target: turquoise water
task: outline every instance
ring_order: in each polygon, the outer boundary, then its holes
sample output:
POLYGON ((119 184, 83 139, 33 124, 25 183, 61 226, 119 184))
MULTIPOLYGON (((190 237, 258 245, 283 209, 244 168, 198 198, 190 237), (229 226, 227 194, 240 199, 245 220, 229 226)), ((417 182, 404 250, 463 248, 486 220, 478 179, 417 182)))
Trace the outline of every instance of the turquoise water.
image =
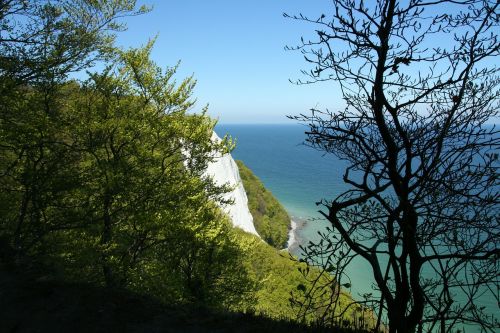
MULTIPOLYGON (((326 155, 302 144, 307 128, 301 125, 217 125, 216 130, 220 137, 228 133, 237 140, 237 148, 232 152, 233 158, 242 160, 263 182, 285 207, 291 216, 306 220, 304 227, 298 233, 298 240, 303 244, 317 238, 317 231, 326 227, 327 223, 323 221, 316 221, 320 216, 318 212, 320 208, 314 204, 323 199, 330 200, 348 188, 341 180, 346 164, 331 155, 326 155)), ((348 272, 352 285, 351 292, 355 297, 367 292, 371 292, 373 280, 370 267, 360 259, 352 262, 348 272)), ((484 299, 484 305, 494 313, 499 309, 495 299, 484 299)), ((479 330, 467 326, 466 332, 473 332, 479 330)))

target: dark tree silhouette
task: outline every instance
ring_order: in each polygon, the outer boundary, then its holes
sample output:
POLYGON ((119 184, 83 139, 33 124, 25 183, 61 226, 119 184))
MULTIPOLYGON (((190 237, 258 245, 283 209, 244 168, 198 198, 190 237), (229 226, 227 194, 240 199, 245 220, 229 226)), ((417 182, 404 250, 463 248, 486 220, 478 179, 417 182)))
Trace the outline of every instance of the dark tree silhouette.
MULTIPOLYGON (((386 318, 389 332, 452 332, 468 324, 480 325, 484 330, 493 331, 499 327, 498 319, 485 313, 498 311, 499 283, 499 196, 498 154, 500 143, 499 130, 488 122, 499 121, 499 69, 497 64, 500 45, 498 37, 500 13, 498 0, 414 0, 402 1, 390 0, 372 1, 333 0, 331 14, 311 18, 304 15, 284 16, 316 25, 315 36, 309 40, 303 38, 300 45, 289 49, 300 50, 312 68, 303 71, 307 79, 296 82, 301 85, 328 80, 338 82, 346 107, 338 111, 312 109, 311 113, 290 117, 308 124, 306 144, 349 162, 342 179, 351 188, 337 197, 317 203, 325 208, 321 213, 331 224, 333 230, 323 237, 323 242, 307 248, 306 257, 313 258, 329 271, 341 273, 353 257, 360 257, 371 266, 376 292, 365 295, 364 304, 372 306, 378 315, 377 329, 381 328, 381 319, 386 318)), ((331 282, 350 287, 340 281, 344 274, 337 274, 331 282)))

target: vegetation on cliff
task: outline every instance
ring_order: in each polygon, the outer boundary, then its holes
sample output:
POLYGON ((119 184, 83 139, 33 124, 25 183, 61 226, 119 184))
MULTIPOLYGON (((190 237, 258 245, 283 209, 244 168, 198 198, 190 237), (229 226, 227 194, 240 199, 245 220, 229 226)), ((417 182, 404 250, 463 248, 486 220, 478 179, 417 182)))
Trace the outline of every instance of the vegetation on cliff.
POLYGON ((286 247, 288 238, 288 233, 290 225, 290 217, 284 208, 271 192, 265 188, 261 181, 253 173, 242 161, 236 161, 244 187, 248 197, 248 202, 249 208, 254 220, 254 224, 260 236, 269 244, 278 249, 282 249, 286 247))

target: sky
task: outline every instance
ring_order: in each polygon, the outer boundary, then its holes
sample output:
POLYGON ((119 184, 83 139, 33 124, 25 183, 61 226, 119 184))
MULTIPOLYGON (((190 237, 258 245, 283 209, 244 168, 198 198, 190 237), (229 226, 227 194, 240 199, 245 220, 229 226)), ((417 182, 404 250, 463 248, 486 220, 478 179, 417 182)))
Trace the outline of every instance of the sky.
POLYGON ((161 67, 173 66, 181 60, 177 78, 178 82, 187 76, 193 75, 198 82, 193 95, 197 100, 194 112, 209 104, 209 114, 221 123, 295 123, 285 117, 308 112, 311 107, 334 108, 342 104, 339 88, 332 82, 296 86, 288 81, 305 77, 299 71, 309 68, 299 51, 286 51, 284 47, 298 45, 300 38, 314 35, 315 26, 283 17, 283 12, 290 14, 304 13, 319 16, 329 8, 330 0, 261 0, 245 1, 223 0, 139 0, 138 5, 146 4, 153 7, 151 12, 140 16, 125 18, 128 30, 118 34, 117 44, 124 47, 139 47, 152 38, 157 37, 152 57, 161 67))

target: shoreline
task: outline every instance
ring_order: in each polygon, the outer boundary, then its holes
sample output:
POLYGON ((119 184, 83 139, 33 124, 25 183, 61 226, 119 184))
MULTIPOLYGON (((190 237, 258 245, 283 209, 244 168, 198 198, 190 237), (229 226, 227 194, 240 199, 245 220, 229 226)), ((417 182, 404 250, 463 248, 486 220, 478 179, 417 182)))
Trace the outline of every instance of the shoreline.
POLYGON ((294 255, 296 255, 301 243, 301 237, 299 233, 305 226, 307 222, 306 220, 298 217, 292 216, 290 218, 291 223, 290 225, 290 229, 288 233, 288 239, 286 248, 288 252, 294 255))

